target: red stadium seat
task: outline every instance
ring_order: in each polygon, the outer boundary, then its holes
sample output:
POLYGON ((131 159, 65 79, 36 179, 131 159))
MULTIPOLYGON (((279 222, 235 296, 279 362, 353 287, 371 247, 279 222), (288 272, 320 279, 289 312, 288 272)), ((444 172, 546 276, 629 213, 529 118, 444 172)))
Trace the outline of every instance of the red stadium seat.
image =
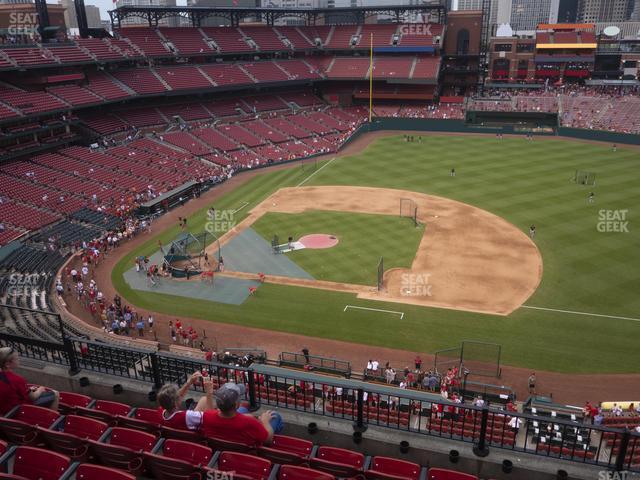
POLYGON ((188 462, 178 459, 171 458, 156 454, 144 452, 144 464, 147 470, 150 472, 151 476, 157 480, 189 480, 201 478, 206 476, 203 469, 188 462))
POLYGON ((93 418, 107 423, 111 425, 115 425, 117 415, 126 416, 131 412, 131 406, 121 403, 101 400, 97 400, 92 408, 77 408, 76 412, 79 415, 93 418))
POLYGON ((143 458, 143 452, 150 452, 157 442, 157 437, 148 433, 130 429, 115 427, 111 430, 110 438, 105 443, 89 440, 91 451, 103 465, 115 468, 126 470, 136 474, 142 470, 143 458))
POLYGON ((179 440, 167 439, 162 446, 162 454, 145 453, 144 458, 146 467, 151 471, 153 477, 157 480, 185 480, 196 477, 202 472, 202 467, 206 467, 211 460, 213 453, 209 447, 179 440))
POLYGON ((214 452, 208 447, 179 440, 167 439, 162 446, 163 456, 186 461, 194 465, 198 465, 207 466, 211 460, 214 452))
POLYGON ((267 447, 263 446, 258 448, 258 455, 277 464, 281 464, 298 465, 307 464, 313 447, 313 443, 309 441, 293 437, 278 435, 274 435, 271 445, 267 447))
POLYGON ((478 477, 474 475, 468 474, 446 469, 438 468, 430 468, 428 474, 428 480, 478 480, 478 477))
POLYGON ((8 447, 8 446, 7 442, 0 440, 0 456, 1 456, 7 451, 8 447))
POLYGON ((8 461, 9 467, 8 472, 9 476, 4 476, 0 474, 0 478, 25 478, 29 480, 57 480, 69 469, 71 462, 69 458, 61 454, 34 447, 24 446, 19 446, 13 453, 11 457, 8 461))
POLYGON ((360 453, 340 448, 321 446, 318 450, 315 457, 310 460, 310 466, 315 469, 329 473, 338 477, 354 477, 362 473, 365 459, 364 455, 360 453))
POLYGON ((85 408, 89 406, 93 400, 92 398, 88 396, 70 392, 59 392, 59 411, 65 415, 74 413, 77 407, 81 407, 85 408))
POLYGON ((126 428, 130 428, 147 432, 155 435, 159 434, 162 421, 162 419, 160 411, 156 409, 140 408, 136 408, 133 412, 133 416, 127 416, 117 415, 117 425, 126 428))
POLYGON ((72 415, 65 416, 63 431, 59 431, 47 429, 39 428, 39 432, 40 436, 51 449, 68 456, 76 461, 84 461, 88 459, 89 446, 87 440, 99 440, 109 427, 106 423, 94 419, 72 415))
POLYGON ((82 464, 76 469, 75 476, 76 480, 135 480, 136 477, 120 470, 102 466, 90 464, 82 464))
POLYGON ((134 418, 140 420, 152 423, 155 423, 159 425, 162 423, 162 415, 159 410, 155 409, 143 408, 136 408, 133 415, 134 418))
POLYGON ((182 440, 194 443, 203 444, 207 444, 207 439, 197 433, 193 431, 176 429, 168 427, 162 426, 160 430, 162 438, 182 440))
POLYGON ((216 466, 216 470, 226 472, 234 472, 234 478, 245 476, 254 480, 267 480, 270 474, 272 464, 269 460, 242 453, 225 451, 221 453, 216 466))
POLYGON ((285 465, 280 468, 278 476, 278 480, 336 480, 336 476, 308 468, 297 466, 285 465))
POLYGON ((418 480, 420 476, 421 468, 418 464, 392 458, 378 456, 373 458, 370 467, 365 473, 365 478, 372 480, 418 480))
POLYGON ((228 451, 242 453, 246 453, 254 451, 254 448, 245 444, 231 441, 220 438, 214 437, 207 437, 207 444, 215 451, 228 451))
POLYGON ((21 405, 15 411, 10 418, 0 417, 0 435, 11 443, 27 445, 32 445, 37 444, 39 440, 37 427, 49 428, 60 417, 58 413, 52 410, 46 408, 29 405, 21 405))

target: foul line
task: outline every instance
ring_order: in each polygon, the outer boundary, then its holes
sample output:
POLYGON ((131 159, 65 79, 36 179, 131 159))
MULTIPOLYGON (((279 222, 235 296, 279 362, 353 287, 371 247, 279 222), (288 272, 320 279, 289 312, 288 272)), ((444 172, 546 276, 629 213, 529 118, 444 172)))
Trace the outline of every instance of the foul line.
POLYGON ((248 202, 244 202, 241 206, 231 212, 234 214, 246 207, 246 206, 250 204, 248 202))
POLYGON ((640 322, 640 318, 635 318, 619 316, 606 315, 593 313, 565 310, 549 308, 537 307, 532 306, 522 305, 522 308, 525 308, 538 310, 555 312, 572 314, 577 315, 589 316, 606 318, 615 319, 627 320, 631 321, 640 322))
POLYGON ((380 312, 394 314, 400 315, 400 319, 403 319, 404 315, 404 312, 395 311, 391 311, 387 310, 371 308, 355 306, 351 305, 346 305, 343 311, 344 312, 346 312, 348 308, 380 312))
POLYGON ((338 157, 334 157, 326 163, 317 170, 315 171, 306 178, 296 185, 296 188, 301 186, 305 183, 316 174, 326 167, 336 159, 338 157))

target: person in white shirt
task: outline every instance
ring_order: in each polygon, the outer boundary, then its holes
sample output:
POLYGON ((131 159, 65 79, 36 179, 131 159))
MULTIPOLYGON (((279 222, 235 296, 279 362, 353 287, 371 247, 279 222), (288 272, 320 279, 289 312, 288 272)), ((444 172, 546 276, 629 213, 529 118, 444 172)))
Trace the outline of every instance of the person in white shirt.
POLYGON ((521 418, 517 417, 513 417, 509 420, 508 424, 510 428, 511 427, 517 433, 522 424, 522 422, 521 418))
POLYGON ((612 410, 613 415, 616 416, 621 416, 622 414, 622 408, 616 403, 614 403, 612 410))
POLYGON ((374 360, 370 363, 372 363, 372 369, 374 372, 378 370, 379 364, 380 363, 376 360, 374 360))

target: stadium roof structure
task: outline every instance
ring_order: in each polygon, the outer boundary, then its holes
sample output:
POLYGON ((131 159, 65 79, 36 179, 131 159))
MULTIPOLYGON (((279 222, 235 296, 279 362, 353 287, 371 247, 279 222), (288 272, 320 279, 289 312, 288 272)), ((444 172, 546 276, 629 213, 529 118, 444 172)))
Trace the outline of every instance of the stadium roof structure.
POLYGON ((333 22, 323 22, 327 18, 353 18, 354 22, 341 22, 358 24, 365 23, 366 18, 376 15, 383 14, 393 17, 396 23, 402 22, 402 16, 411 13, 424 13, 437 23, 444 23, 446 19, 446 6, 439 4, 424 4, 420 5, 389 5, 358 7, 317 8, 274 8, 252 7, 212 7, 190 6, 123 6, 108 12, 113 26, 118 28, 123 20, 130 17, 139 17, 146 18, 150 27, 157 26, 161 19, 178 16, 189 19, 191 25, 196 27, 200 26, 202 20, 208 17, 226 18, 231 26, 238 26, 243 18, 262 18, 269 26, 274 25, 275 21, 284 17, 298 17, 304 19, 306 25, 312 25, 333 24, 333 22))

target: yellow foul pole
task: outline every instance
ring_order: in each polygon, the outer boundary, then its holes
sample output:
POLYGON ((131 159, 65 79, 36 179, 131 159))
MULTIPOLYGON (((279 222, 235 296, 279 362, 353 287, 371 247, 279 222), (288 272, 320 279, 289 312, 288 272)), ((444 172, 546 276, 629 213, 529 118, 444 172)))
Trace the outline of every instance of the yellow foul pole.
POLYGON ((369 123, 373 122, 372 121, 372 105, 373 101, 372 99, 373 71, 373 33, 371 33, 370 40, 370 55, 369 78, 369 123))

